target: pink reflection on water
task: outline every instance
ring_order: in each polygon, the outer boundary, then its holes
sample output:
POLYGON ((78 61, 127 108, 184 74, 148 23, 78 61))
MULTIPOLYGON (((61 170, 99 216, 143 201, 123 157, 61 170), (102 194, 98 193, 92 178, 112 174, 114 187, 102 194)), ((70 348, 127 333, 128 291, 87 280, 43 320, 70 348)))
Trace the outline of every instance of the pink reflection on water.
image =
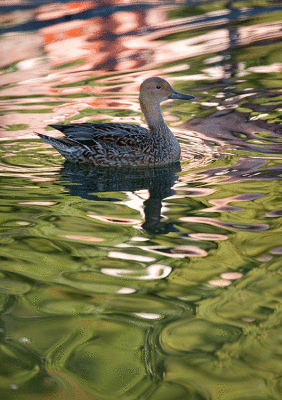
POLYGON ((262 262, 266 262, 272 260, 273 257, 271 256, 260 256, 262 257, 257 257, 257 260, 262 262))
POLYGON ((46 206, 51 206, 57 203, 50 201, 29 201, 27 202, 21 202, 17 204, 24 205, 29 205, 46 206))
POLYGON ((208 255, 206 251, 196 246, 182 245, 178 245, 174 247, 160 246, 136 246, 141 249, 170 258, 175 258, 196 257, 205 257, 208 255))
POLYGON ((143 270, 120 269, 112 268, 101 268, 101 272, 107 275, 119 277, 123 277, 127 279, 150 280, 162 279, 167 277, 171 273, 172 268, 168 266, 160 264, 153 264, 143 270))
POLYGON ((149 313, 133 313, 137 316, 142 318, 152 320, 159 319, 163 316, 161 314, 149 313))
POLYGON ((267 224, 251 224, 235 223, 231 223, 220 221, 216 219, 204 217, 180 217, 179 220, 186 222, 204 223, 205 224, 216 226, 228 229, 242 231, 260 231, 269 229, 269 225, 267 224))
POLYGON ((209 200, 210 203, 215 205, 215 207, 211 207, 204 210, 210 212, 224 212, 237 211, 242 210, 242 208, 228 205, 228 203, 238 201, 251 201, 265 196, 265 194, 257 193, 243 193, 245 194, 236 195, 234 196, 221 199, 215 199, 209 200))
POLYGON ((115 293, 120 294, 130 294, 136 292, 136 289, 125 287, 120 289, 115 293))
POLYGON ((217 279, 219 280, 212 280, 208 281, 209 284, 213 286, 221 287, 225 287, 230 285, 231 283, 231 281, 229 280, 222 279, 224 280, 217 279))
POLYGON ((89 9, 93 6, 93 1, 87 1, 89 2, 81 1, 73 1, 66 3, 59 3, 55 2, 48 4, 43 5, 37 9, 38 13, 36 17, 37 20, 46 20, 64 17, 66 14, 69 15, 89 9))
POLYGON ((88 214, 88 217, 94 218, 103 222, 116 224, 127 225, 140 224, 141 222, 140 220, 134 219, 121 218, 113 217, 102 216, 96 215, 88 214))
POLYGON ((65 237, 69 239, 77 240, 81 241, 90 242, 101 242, 105 240, 106 239, 95 237, 86 236, 74 235, 62 235, 65 237))
POLYGON ((227 240, 228 238, 228 236, 219 234, 199 233, 190 233, 189 236, 190 237, 200 240, 205 240, 216 241, 227 240))
POLYGON ((250 317, 245 317, 241 319, 243 320, 242 321, 250 323, 256 321, 256 318, 250 317))
MULTIPOLYGON (((46 27, 41 30, 42 36, 45 43, 45 48, 53 64, 58 65, 65 63, 82 59, 83 63, 71 69, 76 71, 83 70, 132 70, 140 67, 144 65, 142 46, 138 54, 127 45, 127 40, 131 37, 136 37, 131 33, 148 27, 146 14, 150 13, 150 10, 137 9, 135 10, 111 13, 105 17, 98 16, 87 20, 82 20, 76 19, 51 26, 46 27)), ((106 4, 121 5, 121 1, 113 1, 107 2, 88 2, 88 7, 95 8, 106 4)), ((56 11, 56 15, 62 15, 69 12, 61 6, 61 10, 56 11)), ((48 18, 54 18, 54 11, 48 18)), ((83 2, 82 7, 85 7, 85 2, 83 2)), ((44 6, 40 9, 44 12, 44 6)))
MULTIPOLYGON (((2 137, 22 137, 27 134, 34 138, 34 130, 44 133, 46 124, 62 122, 68 119, 73 122, 84 110, 87 115, 82 115, 79 122, 105 118, 113 120, 112 116, 100 111, 87 114, 87 108, 113 108, 109 101, 89 101, 88 95, 111 94, 136 94, 141 81, 155 73, 153 69, 159 67, 158 74, 163 75, 183 69, 183 76, 173 76, 171 80, 193 81, 200 80, 210 81, 230 77, 230 70, 221 66, 207 66, 197 73, 187 74, 188 65, 186 60, 181 66, 164 67, 168 60, 172 62, 212 53, 221 52, 230 49, 230 31, 226 26, 229 11, 224 9, 207 14, 204 23, 201 15, 174 19, 168 18, 168 12, 176 5, 158 4, 152 7, 116 12, 121 4, 136 4, 136 1, 110 1, 73 2, 44 4, 31 11, 27 11, 27 20, 50 21, 50 25, 33 32, 8 34, 4 36, 1 44, 5 56, 0 61, 0 66, 4 67, 14 64, 16 68, 10 73, 3 74, 5 87, 2 92, 3 96, 20 96, 22 99, 11 99, 1 102, 9 114, 1 117, 1 126, 7 127, 16 124, 24 124, 29 126, 18 131, 8 130, 2 133, 2 137), (78 14, 91 8, 95 11, 101 6, 113 7, 114 11, 106 16, 81 20, 78 14), (184 39, 169 41, 166 36, 178 32, 185 33, 184 39), (107 71, 122 71, 121 76, 104 77, 107 71), (194 34, 201 26, 213 28, 209 32, 194 34), (51 104, 39 105, 37 95, 45 96, 44 102, 51 104), (50 101, 66 103, 64 107, 58 108, 50 101), (28 95, 32 104, 26 105, 23 99, 28 95), (75 95, 85 93, 85 98, 76 98, 75 95), (120 84, 109 87, 111 81, 120 84), (64 21, 55 19, 67 16, 64 21), (17 113, 28 110, 34 113, 17 113), (211 17, 215 16, 221 17, 216 21, 211 17), (70 95, 69 100, 60 96, 70 95)), ((258 130, 265 130, 264 126, 258 128, 262 121, 245 121, 246 114, 233 113, 224 116, 221 112, 236 108, 241 97, 247 93, 224 101, 214 99, 202 102, 202 107, 218 107, 218 114, 203 118, 194 118, 185 124, 186 130, 194 130, 199 137, 211 139, 222 146, 228 140, 235 140, 237 146, 250 147, 244 139, 234 138, 232 131, 234 126, 252 138, 258 130)), ((244 46, 259 40, 267 40, 281 36, 281 21, 276 22, 237 27, 237 44, 244 46)), ((254 72, 267 73, 281 70, 280 63, 257 70, 242 70, 242 75, 254 72)), ((129 102, 121 102, 120 107, 139 110, 136 98, 129 102)), ((189 160, 189 152, 183 151, 182 158, 189 160)), ((208 58, 206 64, 212 63, 208 58)), ((138 117, 135 122, 140 123, 138 117)))
POLYGON ((229 168, 224 167, 214 168, 209 168, 208 170, 201 172, 199 177, 193 179, 195 182, 195 179, 201 180, 203 179, 206 181, 204 182, 217 183, 219 180, 221 184, 224 183, 238 182, 239 181, 248 179, 257 180, 261 179, 265 180, 267 178, 272 179, 272 174, 266 175, 264 172, 263 168, 267 165, 268 161, 268 157, 260 157, 259 159, 247 157, 239 159, 236 164, 229 168))
POLYGON ((279 255, 282 254, 282 246, 280 247, 278 247, 270 251, 271 254, 275 254, 279 255))
POLYGON ((108 253, 108 257, 113 258, 121 259, 126 260, 132 260, 140 262, 150 262, 155 261, 155 258, 140 255, 136 254, 127 253, 112 251, 111 251, 108 253))
POLYGON ((236 272, 226 272, 228 273, 223 273, 219 276, 221 276, 221 278, 229 280, 235 280, 240 278, 244 275, 242 273, 236 272))
POLYGON ((185 196, 194 197, 208 196, 212 194, 216 191, 215 189, 205 188, 197 188, 181 187, 181 185, 175 185, 175 190, 177 190, 177 195, 181 194, 181 192, 185 192, 185 196))
POLYGON ((266 217, 277 218, 277 217, 281 217, 282 215, 282 209, 277 209, 279 210, 275 210, 269 211, 266 215, 266 217))

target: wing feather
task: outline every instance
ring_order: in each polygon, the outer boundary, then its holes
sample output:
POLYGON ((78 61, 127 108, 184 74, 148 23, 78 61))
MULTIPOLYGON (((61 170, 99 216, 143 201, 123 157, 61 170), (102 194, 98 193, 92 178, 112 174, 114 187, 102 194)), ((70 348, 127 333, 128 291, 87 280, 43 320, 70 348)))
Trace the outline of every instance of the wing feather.
POLYGON ((111 123, 85 123, 81 124, 53 125, 49 125, 49 126, 61 131, 66 137, 67 139, 90 147, 98 144, 96 142, 114 143, 118 146, 128 146, 134 148, 139 148, 141 143, 146 143, 150 137, 149 131, 145 128, 133 124, 111 123))

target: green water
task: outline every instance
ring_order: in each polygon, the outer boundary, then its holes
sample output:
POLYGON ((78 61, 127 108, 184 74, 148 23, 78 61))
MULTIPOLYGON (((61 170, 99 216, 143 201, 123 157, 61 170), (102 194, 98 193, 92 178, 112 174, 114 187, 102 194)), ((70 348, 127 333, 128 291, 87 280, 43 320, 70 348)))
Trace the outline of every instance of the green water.
MULTIPOLYGON (((46 74, 48 52, 35 66, 36 80, 28 81, 28 73, 17 60, 1 70, 4 79, 0 101, 3 107, 0 149, 0 220, 1 232, 0 265, 0 400, 110 399, 131 400, 280 400, 282 396, 282 234, 281 41, 275 27, 280 25, 280 9, 217 24, 184 29, 178 23, 180 18, 202 16, 210 18, 208 12, 224 9, 223 1, 190 9, 186 6, 165 7, 168 30, 156 24, 158 36, 150 39, 157 50, 174 42, 183 51, 183 40, 197 40, 185 43, 194 53, 184 58, 180 50, 178 59, 169 59, 153 66, 150 52, 139 53, 145 64, 122 72, 116 70, 78 71, 84 61, 63 59, 46 74), (195 96, 195 101, 188 103, 172 102, 163 105, 164 116, 182 145, 182 163, 167 167, 135 169, 107 169, 72 165, 66 161, 52 148, 37 138, 33 131, 53 133, 47 123, 105 121, 142 123, 137 97, 138 84, 150 73, 155 76, 157 67, 157 74, 169 79, 175 89, 195 96), (225 49, 217 49, 226 36, 231 44, 225 49)), ((277 6, 278 2, 252 2, 253 7, 277 6)), ((140 60, 124 53, 124 61, 140 60)), ((137 37, 147 38, 147 32, 134 33, 137 37)), ((235 2, 235 8, 246 6, 245 2, 235 2)))
POLYGON ((258 170, 253 179, 237 179, 227 169, 235 160, 233 156, 211 162, 208 169, 198 172, 196 182, 184 183, 182 171, 172 193, 167 193, 167 175, 177 176, 174 171, 162 171, 147 177, 134 176, 138 189, 134 191, 114 191, 118 178, 106 180, 101 171, 103 185, 107 182, 107 191, 92 190, 97 183, 97 171, 74 168, 67 164, 61 169, 62 159, 40 142, 23 140, 18 142, 3 142, 1 148, 5 170, 1 175, 1 271, 0 287, 2 312, 1 381, 3 396, 10 399, 49 397, 63 393, 74 398, 106 398, 195 399, 218 398, 228 390, 228 398, 278 399, 281 393, 281 380, 279 374, 281 367, 281 186, 278 177, 270 177, 280 166, 280 161, 273 160, 258 170), (171 194, 163 202, 150 186, 156 177, 160 181, 163 173, 166 179, 164 184, 159 183, 158 193, 171 194), (72 179, 72 173, 78 181, 85 174, 83 185, 72 179), (163 219, 157 219, 161 204, 163 219), (148 196, 148 186, 152 196, 143 203, 148 196), (213 172, 207 180, 206 171, 213 172), (143 213, 145 206, 147 226, 143 213))

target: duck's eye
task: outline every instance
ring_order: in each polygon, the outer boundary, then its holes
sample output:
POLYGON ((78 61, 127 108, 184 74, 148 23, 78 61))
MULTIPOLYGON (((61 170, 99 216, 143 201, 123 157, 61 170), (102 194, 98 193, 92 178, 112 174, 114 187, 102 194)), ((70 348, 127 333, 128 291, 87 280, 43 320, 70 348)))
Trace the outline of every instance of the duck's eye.
POLYGON ((159 86, 156 86, 157 89, 161 89, 161 86, 157 85, 159 86))

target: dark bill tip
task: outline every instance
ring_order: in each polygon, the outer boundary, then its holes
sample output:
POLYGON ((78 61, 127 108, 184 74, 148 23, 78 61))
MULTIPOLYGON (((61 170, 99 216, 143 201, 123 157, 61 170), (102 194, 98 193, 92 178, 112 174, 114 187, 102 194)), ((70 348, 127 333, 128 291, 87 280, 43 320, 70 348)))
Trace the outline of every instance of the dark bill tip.
POLYGON ((171 93, 169 97, 171 99, 189 100, 195 99, 194 98, 194 96, 190 95, 183 94, 178 92, 173 89, 171 89, 171 93))

